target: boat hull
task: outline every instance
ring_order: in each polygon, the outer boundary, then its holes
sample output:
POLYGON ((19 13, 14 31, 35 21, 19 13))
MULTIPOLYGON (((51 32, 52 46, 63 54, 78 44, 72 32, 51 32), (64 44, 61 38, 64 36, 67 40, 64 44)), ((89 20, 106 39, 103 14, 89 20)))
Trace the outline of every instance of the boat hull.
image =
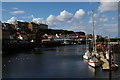
POLYGON ((84 55, 83 54, 83 58, 87 60, 89 59, 89 57, 84 55))
POLYGON ((88 62, 88 65, 95 68, 95 67, 99 67, 99 62, 88 62))

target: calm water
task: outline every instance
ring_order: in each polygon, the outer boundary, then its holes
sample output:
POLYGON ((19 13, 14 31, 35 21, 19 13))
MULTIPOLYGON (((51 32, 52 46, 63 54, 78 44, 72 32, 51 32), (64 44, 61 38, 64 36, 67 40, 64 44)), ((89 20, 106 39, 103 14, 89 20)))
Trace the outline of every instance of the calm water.
MULTIPOLYGON (((42 48, 34 50, 35 51, 23 52, 14 54, 8 53, 12 55, 4 56, 3 59, 3 78, 109 78, 109 71, 102 71, 101 68, 97 68, 95 69, 89 66, 88 67, 87 61, 83 60, 82 55, 84 54, 85 50, 85 46, 83 45, 71 45, 67 46, 56 47, 48 48, 42 48)), ((120 69, 119 67, 118 71, 112 71, 112 77, 119 78, 120 78, 120 69)), ((119 66, 120 66, 120 54, 116 54, 116 60, 119 66)))

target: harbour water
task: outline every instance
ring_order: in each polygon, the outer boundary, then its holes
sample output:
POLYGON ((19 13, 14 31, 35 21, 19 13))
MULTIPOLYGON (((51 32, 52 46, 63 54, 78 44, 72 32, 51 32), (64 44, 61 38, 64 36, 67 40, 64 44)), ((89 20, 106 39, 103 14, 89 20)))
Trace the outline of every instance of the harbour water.
MULTIPOLYGON (((47 48, 37 48, 34 50, 25 52, 13 53, 9 53, 5 55, 2 57, 3 61, 3 66, 2 70, 3 74, 3 78, 111 78, 109 77, 120 79, 120 69, 119 69, 116 71, 112 71, 110 76, 110 72, 108 71, 102 71, 101 68, 97 68, 95 69, 91 67, 87 64, 87 61, 82 58, 82 57, 85 52, 85 45, 70 45, 66 46, 55 47, 47 48)), ((115 54, 116 56, 116 61, 119 66, 120 66, 120 54, 115 54)))

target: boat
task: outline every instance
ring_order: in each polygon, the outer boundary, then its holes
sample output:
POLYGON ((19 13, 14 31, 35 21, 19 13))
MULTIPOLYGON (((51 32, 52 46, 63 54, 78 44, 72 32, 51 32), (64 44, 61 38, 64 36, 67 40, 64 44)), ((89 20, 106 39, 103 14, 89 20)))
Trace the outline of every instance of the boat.
POLYGON ((91 54, 88 47, 87 46, 88 46, 87 37, 86 35, 86 50, 86 51, 84 55, 83 56, 84 59, 88 60, 90 58, 91 54))
POLYGON ((99 57, 100 57, 96 49, 96 40, 97 36, 95 34, 95 30, 94 19, 93 15, 94 17, 94 10, 92 16, 93 20, 92 18, 93 22, 92 20, 93 24, 93 40, 92 38, 93 46, 93 51, 90 53, 92 54, 88 62, 88 66, 89 64, 90 66, 95 68, 96 67, 100 66, 100 64, 99 57))
POLYGON ((111 69, 116 71, 117 69, 118 71, 118 65, 114 63, 114 64, 111 65, 111 69))
POLYGON ((62 44, 65 45, 69 45, 70 44, 69 41, 65 40, 64 40, 62 44))
POLYGON ((116 71, 118 69, 118 65, 116 64, 116 61, 115 61, 115 55, 114 55, 115 53, 113 51, 110 50, 110 46, 108 41, 108 50, 105 52, 106 54, 105 56, 106 56, 106 59, 104 61, 103 65, 102 65, 102 70, 115 70, 116 71), (106 61, 105 61, 106 60, 106 61))
POLYGON ((92 55, 88 62, 88 65, 95 68, 100 66, 100 62, 96 56, 94 55, 93 57, 92 55))
POLYGON ((93 50, 92 53, 91 57, 89 58, 88 65, 91 65, 89 66, 96 68, 94 67, 99 67, 100 66, 100 62, 99 58, 100 58, 99 54, 97 53, 98 52, 93 50))
POLYGON ((102 70, 106 71, 107 70, 114 70, 114 71, 118 70, 118 65, 113 61, 112 61, 108 60, 110 61, 106 60, 102 65, 102 70))
POLYGON ((84 59, 88 60, 89 59, 91 55, 90 56, 91 52, 90 54, 89 50, 86 50, 85 54, 83 56, 84 59))

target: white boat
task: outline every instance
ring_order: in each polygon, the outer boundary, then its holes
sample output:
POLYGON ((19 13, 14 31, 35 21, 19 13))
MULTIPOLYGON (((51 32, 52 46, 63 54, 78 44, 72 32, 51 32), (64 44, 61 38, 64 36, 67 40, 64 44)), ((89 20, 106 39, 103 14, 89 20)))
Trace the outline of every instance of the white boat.
POLYGON ((70 43, 68 41, 64 40, 63 44, 65 45, 69 45, 70 43))
POLYGON ((92 18, 93 22, 92 20, 93 24, 93 40, 92 38, 93 44, 93 50, 91 54, 92 54, 91 57, 88 62, 89 65, 95 68, 96 67, 100 66, 100 62, 98 58, 100 57, 98 53, 97 54, 96 46, 96 42, 97 36, 95 35, 95 31, 94 18, 94 11, 92 16, 93 20, 92 18))
POLYGON ((89 65, 95 68, 96 67, 100 66, 100 61, 99 60, 100 56, 96 49, 96 38, 94 38, 94 42, 92 43, 94 43, 93 47, 93 51, 91 52, 91 56, 88 62, 89 65))
POLYGON ((89 59, 91 55, 90 56, 91 52, 90 54, 89 50, 86 50, 85 54, 83 56, 84 59, 88 60, 89 59))
POLYGON ((89 65, 91 65, 89 66, 96 68, 94 67, 99 67, 100 65, 100 61, 95 57, 97 56, 93 56, 89 59, 88 64, 89 65))
POLYGON ((83 56, 84 59, 88 60, 90 58, 91 54, 88 47, 87 46, 88 46, 87 37, 86 35, 86 50, 86 51, 84 55, 83 56))

